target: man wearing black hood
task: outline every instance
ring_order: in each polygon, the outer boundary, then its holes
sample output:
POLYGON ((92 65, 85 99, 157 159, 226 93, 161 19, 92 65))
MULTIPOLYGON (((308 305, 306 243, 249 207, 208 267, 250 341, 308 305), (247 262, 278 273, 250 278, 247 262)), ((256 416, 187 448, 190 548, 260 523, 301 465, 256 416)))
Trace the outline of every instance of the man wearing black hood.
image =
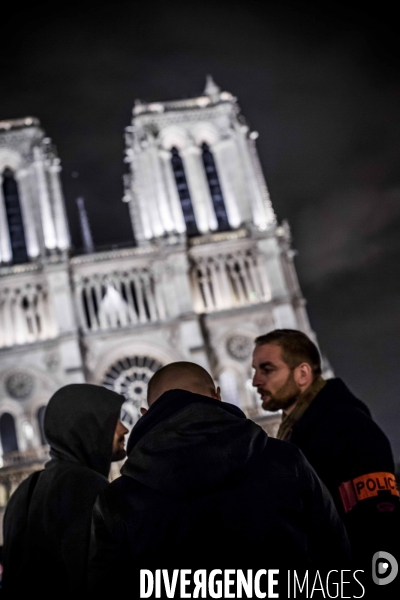
POLYGON ((107 478, 112 460, 120 460, 125 457, 124 436, 128 431, 119 420, 120 412, 124 397, 102 387, 88 384, 72 384, 59 389, 50 400, 45 412, 44 431, 46 439, 50 446, 50 461, 46 463, 44 470, 28 477, 13 494, 7 505, 4 521, 4 561, 3 590, 6 598, 15 598, 29 597, 34 591, 43 598, 67 598, 80 597, 86 589, 86 571, 92 509, 97 496, 108 484, 107 478))
POLYGON ((257 338, 253 356, 254 377, 253 384, 260 394, 263 408, 269 411, 283 410, 283 418, 277 437, 297 445, 330 491, 347 528, 356 566, 360 565, 369 570, 373 555, 380 551, 390 552, 398 556, 399 523, 400 504, 394 473, 394 463, 389 441, 378 425, 374 422, 366 405, 355 397, 340 378, 326 380, 322 378, 319 352, 314 343, 301 331, 284 329, 270 332, 257 338))
POLYGON ((203 569, 228 568, 233 569, 290 567, 304 568, 322 565, 332 568, 345 568, 349 556, 347 536, 329 495, 297 447, 271 438, 236 406, 222 402, 211 377, 202 367, 189 362, 171 363, 159 370, 150 381, 148 392, 149 409, 132 430, 128 445, 128 458, 121 471, 122 475, 100 494, 94 509, 89 567, 89 589, 93 597, 114 592, 116 572, 122 573, 117 588, 122 597, 139 597, 139 569, 203 569))

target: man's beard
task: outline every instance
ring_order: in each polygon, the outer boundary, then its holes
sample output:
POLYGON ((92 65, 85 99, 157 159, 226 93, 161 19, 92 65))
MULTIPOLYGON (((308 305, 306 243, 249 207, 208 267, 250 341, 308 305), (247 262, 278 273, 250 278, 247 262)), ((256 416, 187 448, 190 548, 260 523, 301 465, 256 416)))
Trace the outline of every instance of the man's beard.
POLYGON ((270 395, 267 400, 262 400, 262 409, 272 412, 275 412, 279 410, 286 410, 296 402, 301 392, 293 377, 293 373, 291 370, 286 381, 278 391, 274 395, 270 395))
POLYGON ((121 447, 116 450, 112 452, 112 454, 111 461, 114 462, 122 460, 126 457, 126 450, 123 448, 121 447))

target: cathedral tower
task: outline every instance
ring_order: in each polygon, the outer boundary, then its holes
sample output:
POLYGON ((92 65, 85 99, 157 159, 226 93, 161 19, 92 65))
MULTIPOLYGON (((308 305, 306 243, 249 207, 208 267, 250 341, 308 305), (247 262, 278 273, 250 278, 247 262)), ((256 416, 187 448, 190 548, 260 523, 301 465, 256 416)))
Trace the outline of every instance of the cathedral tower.
POLYGON ((38 120, 34 118, 29 118, 0 122, 0 264, 18 264, 30 262, 53 254, 66 252, 70 245, 69 235, 59 175, 60 163, 50 139, 46 138, 38 120))
POLYGON ((82 368, 69 277, 68 254, 70 240, 60 179, 60 161, 50 139, 46 137, 37 119, 29 117, 22 119, 0 121, 0 452, 2 464, 36 459, 44 443, 42 423, 45 406, 51 394, 64 383, 83 379, 82 368))
POLYGON ((221 386, 224 399, 239 405, 253 416, 262 417, 252 386, 250 362, 253 339, 258 335, 274 328, 297 328, 312 336, 294 267, 288 224, 277 224, 255 145, 257 133, 251 131, 242 114, 235 97, 222 91, 209 76, 202 96, 193 99, 145 104, 136 101, 131 126, 127 128, 126 137, 127 144, 126 159, 130 167, 130 174, 126 179, 125 201, 130 202, 130 214, 137 244, 143 248, 156 242, 160 244, 181 244, 181 259, 190 282, 192 309, 198 316, 208 363, 221 386))

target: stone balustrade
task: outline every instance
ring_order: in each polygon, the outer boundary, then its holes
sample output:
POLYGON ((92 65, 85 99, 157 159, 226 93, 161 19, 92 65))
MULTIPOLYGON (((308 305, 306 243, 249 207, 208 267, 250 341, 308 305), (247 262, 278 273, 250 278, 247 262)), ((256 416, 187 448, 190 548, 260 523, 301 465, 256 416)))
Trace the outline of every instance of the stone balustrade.
POLYGON ((121 260, 115 263, 112 259, 107 263, 72 260, 75 303, 77 308, 80 326, 83 332, 95 332, 128 327, 165 320, 168 316, 167 304, 160 279, 160 272, 154 268, 154 256, 149 251, 150 260, 145 261, 141 255, 135 256, 135 248, 130 251, 115 251, 116 258, 124 258, 124 252, 128 260, 121 260))
POLYGON ((19 465, 26 465, 33 462, 38 461, 45 461, 49 459, 49 450, 48 446, 41 446, 36 448, 31 448, 27 450, 23 451, 19 451, 4 453, 2 456, 2 468, 15 467, 19 465))
POLYGON ((166 313, 164 304, 156 288, 156 281, 150 270, 144 268, 122 271, 116 271, 102 275, 94 274, 90 276, 75 278, 75 296, 80 318, 80 325, 84 331, 95 331, 141 324, 165 319, 166 313))
POLYGON ((55 324, 51 314, 50 301, 46 282, 37 276, 30 281, 16 281, 8 280, 0 287, 0 347, 9 347, 49 339, 55 337, 57 333, 55 324))
POLYGON ((263 256, 259 254, 255 246, 245 245, 232 250, 216 247, 213 254, 196 252, 198 248, 191 248, 191 280, 196 312, 211 312, 269 301, 272 297, 266 274, 263 256))

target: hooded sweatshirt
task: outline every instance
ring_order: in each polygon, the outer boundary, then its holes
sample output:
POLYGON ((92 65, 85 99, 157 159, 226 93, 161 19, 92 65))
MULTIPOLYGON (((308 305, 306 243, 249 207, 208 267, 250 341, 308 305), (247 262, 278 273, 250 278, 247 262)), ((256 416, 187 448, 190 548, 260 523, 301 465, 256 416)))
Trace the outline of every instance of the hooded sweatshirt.
POLYGON ((129 455, 121 471, 122 476, 111 484, 99 497, 94 510, 89 567, 89 589, 93 596, 112 591, 113 572, 129 573, 129 581, 120 581, 119 593, 133 595, 139 590, 138 577, 139 569, 195 568, 265 568, 292 564, 308 566, 325 561, 333 556, 335 563, 347 564, 348 554, 347 537, 330 497, 296 446, 270 438, 236 406, 182 390, 171 390, 161 396, 132 430, 128 445, 129 455))
POLYGON ((32 475, 19 486, 8 502, 4 520, 4 566, 3 585, 6 598, 16 598, 36 589, 43 598, 52 597, 71 598, 74 594, 84 592, 86 585, 86 570, 92 508, 99 492, 109 484, 107 478, 110 467, 114 434, 124 397, 102 387, 88 384, 72 384, 59 389, 49 401, 44 418, 44 433, 50 447, 50 460, 38 475, 32 475))

